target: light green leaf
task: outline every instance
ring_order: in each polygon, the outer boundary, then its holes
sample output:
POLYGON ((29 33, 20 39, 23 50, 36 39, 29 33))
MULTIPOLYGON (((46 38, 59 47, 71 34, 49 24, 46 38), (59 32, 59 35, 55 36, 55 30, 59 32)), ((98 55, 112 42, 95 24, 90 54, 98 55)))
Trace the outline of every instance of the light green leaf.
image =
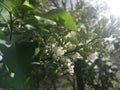
POLYGON ((77 27, 75 23, 72 18, 72 17, 69 12, 64 11, 66 10, 60 9, 55 9, 51 10, 46 13, 43 14, 38 11, 34 6, 29 3, 29 0, 24 0, 26 1, 22 4, 24 5, 32 9, 33 9, 34 14, 39 15, 41 17, 52 20, 62 25, 71 30, 77 30, 77 27))
POLYGON ((30 8, 35 9, 33 5, 29 3, 29 0, 25 0, 23 4, 24 5, 30 8))
POLYGON ((41 15, 40 16, 54 21, 65 26, 67 28, 71 30, 77 30, 77 27, 75 23, 72 18, 72 17, 69 12, 64 11, 66 10, 60 9, 55 9, 51 10, 48 12, 41 15))
POLYGON ((35 55, 34 53, 35 56, 38 55, 38 54, 40 50, 40 48, 35 48, 35 55))

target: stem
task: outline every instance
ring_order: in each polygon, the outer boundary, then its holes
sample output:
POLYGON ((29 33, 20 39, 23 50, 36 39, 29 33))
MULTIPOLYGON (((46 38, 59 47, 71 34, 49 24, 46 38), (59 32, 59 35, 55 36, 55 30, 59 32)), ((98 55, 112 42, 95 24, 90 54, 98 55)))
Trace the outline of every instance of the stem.
POLYGON ((84 64, 84 60, 78 59, 79 60, 75 61, 75 64, 74 71, 76 75, 77 86, 77 90, 85 90, 85 85, 84 80, 82 75, 83 71, 84 66, 83 68, 84 64))
POLYGON ((13 12, 9 12, 10 16, 10 41, 12 38, 13 26, 12 13, 13 12))

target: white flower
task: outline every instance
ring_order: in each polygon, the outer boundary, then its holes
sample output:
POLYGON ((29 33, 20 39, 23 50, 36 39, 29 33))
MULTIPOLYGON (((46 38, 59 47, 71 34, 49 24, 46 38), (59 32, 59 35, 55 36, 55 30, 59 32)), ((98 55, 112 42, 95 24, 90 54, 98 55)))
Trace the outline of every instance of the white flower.
POLYGON ((35 16, 36 19, 39 20, 42 18, 39 16, 35 16))
POLYGON ((83 57, 77 52, 72 56, 73 60, 78 59, 83 59, 83 57))
POLYGON ((52 47, 53 49, 56 45, 54 42, 52 45, 52 47))
POLYGON ((60 56, 64 55, 65 51, 64 49, 63 51, 63 47, 54 47, 53 50, 54 54, 58 56, 60 56))
POLYGON ((103 40, 108 41, 111 43, 116 39, 112 36, 109 37, 107 37, 103 40))
POLYGON ((88 65, 91 66, 93 64, 90 62, 88 62, 88 65))
POLYGON ((75 74, 74 73, 74 65, 71 65, 70 61, 68 64, 68 71, 70 74, 71 75, 75 74))
POLYGON ((98 69, 98 66, 96 65, 92 68, 97 69, 98 69))
POLYGON ((105 63, 109 66, 111 66, 112 63, 111 62, 107 62, 105 63))
POLYGON ((76 32, 72 31, 66 35, 66 38, 75 37, 76 37, 76 32))
POLYGON ((14 78, 15 74, 16 73, 11 72, 10 74, 11 78, 14 78))
POLYGON ((113 44, 109 46, 108 49, 109 50, 114 50, 115 48, 113 44))
POLYGON ((1 62, 3 58, 0 54, 0 60, 1 62))
POLYGON ((88 61, 90 60, 85 60, 86 63, 90 62, 88 61))
POLYGON ((110 73, 114 72, 110 69, 107 71, 110 73))
POLYGON ((91 54, 86 58, 92 62, 94 62, 98 57, 99 53, 97 52, 91 54))
POLYGON ((112 68, 117 68, 117 66, 113 65, 112 64, 112 68))
POLYGON ((71 43, 72 42, 68 42, 67 44, 66 42, 66 47, 70 50, 72 50, 76 48, 76 45, 71 43))
POLYGON ((29 24, 25 25, 27 28, 27 29, 31 30, 29 29, 33 28, 33 26, 29 24))

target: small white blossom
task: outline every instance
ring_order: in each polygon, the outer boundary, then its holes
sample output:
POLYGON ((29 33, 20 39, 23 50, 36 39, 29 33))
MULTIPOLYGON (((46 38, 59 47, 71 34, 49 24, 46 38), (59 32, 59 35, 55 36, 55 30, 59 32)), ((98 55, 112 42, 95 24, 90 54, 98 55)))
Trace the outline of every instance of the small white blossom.
POLYGON ((106 63, 109 67, 112 63, 110 62, 106 62, 106 63))
POLYGON ((34 27, 29 24, 24 25, 28 28, 27 29, 31 30, 30 29, 34 27))
POLYGON ((88 65, 91 66, 93 64, 90 62, 88 62, 88 65))
POLYGON ((89 60, 85 60, 86 63, 90 61, 89 60))
POLYGON ((68 71, 70 74, 71 75, 75 74, 74 73, 74 66, 73 64, 72 66, 70 61, 68 64, 68 71))
POLYGON ((111 43, 116 39, 112 36, 108 37, 107 37, 103 40, 110 42, 111 43))
POLYGON ((116 65, 112 65, 112 68, 117 68, 117 66, 116 65))
POLYGON ((79 59, 83 59, 83 57, 77 52, 72 56, 73 60, 79 59))
POLYGON ((107 70, 111 73, 113 72, 111 69, 107 70))
POLYGON ((39 20, 42 18, 39 16, 35 16, 36 19, 39 20))
POLYGON ((1 62, 3 58, 0 54, 0 60, 1 62))
POLYGON ((97 69, 98 69, 98 66, 96 65, 92 68, 97 69))
POLYGON ((97 52, 91 54, 86 58, 92 62, 94 62, 98 57, 99 53, 97 52))
POLYGON ((71 50, 75 49, 76 47, 76 45, 71 43, 69 44, 67 44, 68 49, 71 50))
POLYGON ((80 28, 85 28, 85 25, 83 24, 81 24, 80 28))
POLYGON ((15 74, 16 73, 11 72, 13 73, 10 74, 11 78, 14 78, 15 74))
POLYGON ((75 37, 76 36, 76 32, 72 31, 66 35, 66 38, 75 37))
POLYGON ((115 48, 113 44, 108 47, 109 49, 107 50, 114 50, 115 48))
POLYGON ((54 54, 58 56, 60 56, 64 55, 65 51, 64 49, 63 51, 63 47, 54 47, 53 50, 54 54))
POLYGON ((56 45, 54 42, 52 45, 52 47, 53 49, 56 45))

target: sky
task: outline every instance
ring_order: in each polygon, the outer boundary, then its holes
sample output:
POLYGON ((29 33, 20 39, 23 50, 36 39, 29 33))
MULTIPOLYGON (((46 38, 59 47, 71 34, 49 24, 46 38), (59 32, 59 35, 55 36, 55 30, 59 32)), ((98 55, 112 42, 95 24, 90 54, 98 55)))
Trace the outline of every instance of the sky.
POLYGON ((120 0, 104 0, 108 5, 111 11, 111 13, 115 15, 116 16, 120 17, 120 0))

